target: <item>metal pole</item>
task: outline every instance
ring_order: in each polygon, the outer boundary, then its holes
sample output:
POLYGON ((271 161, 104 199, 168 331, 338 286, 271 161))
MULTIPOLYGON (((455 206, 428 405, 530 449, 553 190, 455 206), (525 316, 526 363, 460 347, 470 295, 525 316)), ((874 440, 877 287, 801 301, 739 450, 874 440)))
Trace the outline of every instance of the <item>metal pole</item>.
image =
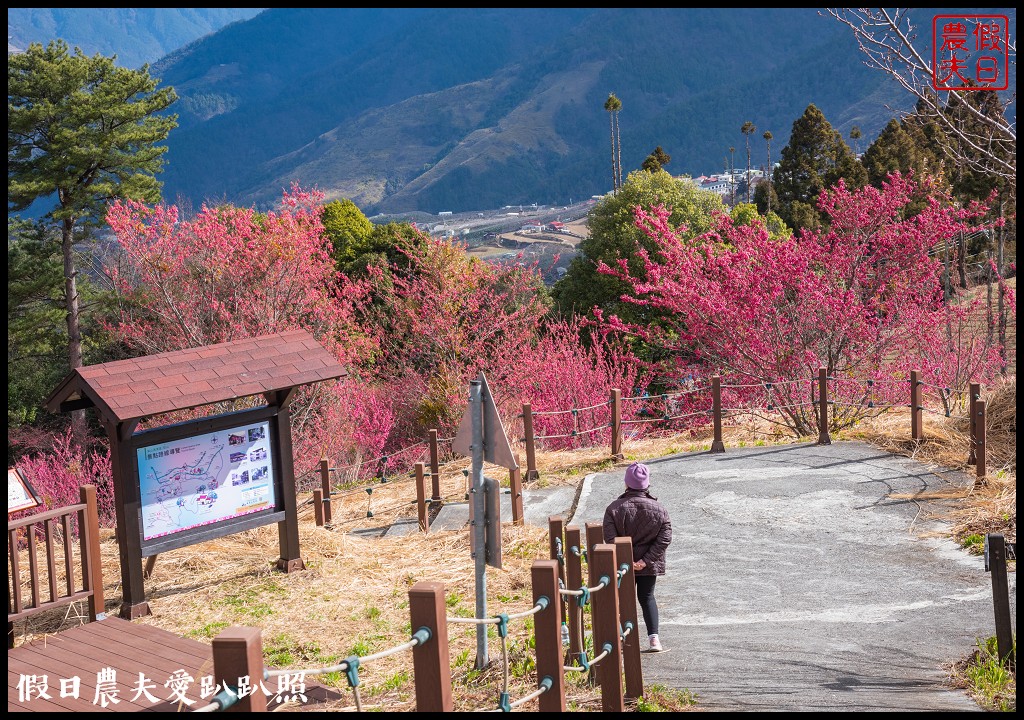
MULTIPOLYGON (((471 500, 474 512, 471 530, 473 534, 473 555, 475 569, 476 619, 487 619, 486 598, 486 537, 484 477, 484 439, 482 391, 482 384, 478 379, 470 382, 471 437, 472 467, 470 476, 471 486, 471 500)), ((484 668, 489 664, 487 641, 487 624, 477 624, 477 652, 475 668, 479 670, 484 668)))

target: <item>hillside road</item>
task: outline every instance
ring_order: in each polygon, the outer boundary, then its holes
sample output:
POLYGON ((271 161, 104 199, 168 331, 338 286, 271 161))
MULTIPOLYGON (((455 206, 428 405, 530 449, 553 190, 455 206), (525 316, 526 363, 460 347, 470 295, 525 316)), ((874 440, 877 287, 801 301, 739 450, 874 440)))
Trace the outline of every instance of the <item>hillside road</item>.
MULTIPOLYGON (((658 579, 656 592, 661 618, 660 636, 668 652, 643 655, 644 681, 696 692, 699 709, 718 711, 980 711, 966 693, 947 685, 949 663, 968 656, 978 639, 995 635, 991 580, 981 556, 969 554, 949 539, 941 504, 892 497, 971 485, 972 477, 887 453, 861 442, 838 442, 825 446, 807 444, 729 449, 724 453, 686 454, 650 461, 652 492, 669 508, 674 536, 668 555, 668 574, 658 579)), ((606 505, 623 491, 623 468, 587 476, 567 523, 583 528, 587 522, 600 522, 606 505)), ((1009 572, 1011 617, 1016 619, 1015 572, 1009 572)), ((642 647, 646 648, 646 632, 641 618, 642 647)))

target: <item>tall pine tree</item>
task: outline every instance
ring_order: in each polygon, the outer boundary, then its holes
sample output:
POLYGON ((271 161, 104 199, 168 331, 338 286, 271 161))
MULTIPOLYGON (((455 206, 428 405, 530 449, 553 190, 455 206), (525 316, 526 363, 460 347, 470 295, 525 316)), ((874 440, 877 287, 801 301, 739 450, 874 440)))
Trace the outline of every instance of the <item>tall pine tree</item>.
POLYGON ((815 228, 821 225, 825 218, 817 209, 817 199, 822 190, 833 186, 842 178, 850 188, 858 188, 867 184, 867 173, 838 132, 831 125, 816 105, 810 104, 801 117, 794 122, 788 145, 782 150, 779 166, 774 175, 772 184, 779 200, 778 213, 790 228, 815 228))
MULTIPOLYGON (((152 202, 159 200, 160 186, 154 175, 162 170, 165 147, 159 146, 177 124, 176 116, 161 115, 177 98, 172 88, 158 88, 146 65, 137 70, 116 67, 114 58, 97 55, 88 58, 77 47, 72 54, 64 41, 56 40, 44 47, 35 42, 23 53, 9 55, 8 166, 8 213, 24 211, 37 200, 54 203, 46 218, 59 223, 66 309, 68 362, 71 369, 82 367, 82 339, 75 245, 88 236, 87 228, 101 219, 107 202, 117 197, 152 202)), ((76 435, 84 435, 84 416, 76 415, 76 435)))

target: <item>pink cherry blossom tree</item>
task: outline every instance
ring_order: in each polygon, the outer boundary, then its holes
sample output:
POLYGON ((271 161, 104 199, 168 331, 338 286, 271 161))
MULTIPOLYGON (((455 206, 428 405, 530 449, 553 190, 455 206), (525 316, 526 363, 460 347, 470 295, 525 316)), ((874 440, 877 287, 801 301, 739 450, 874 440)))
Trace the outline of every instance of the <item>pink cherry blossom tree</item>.
MULTIPOLYGON (((670 313, 668 342, 674 342, 680 351, 694 352, 710 373, 718 372, 737 388, 751 387, 745 399, 741 389, 737 401, 755 402, 771 384, 772 402, 786 424, 799 436, 817 431, 813 377, 824 367, 835 383, 838 403, 861 409, 833 415, 834 428, 856 422, 869 409, 862 402, 869 379, 877 402, 907 402, 906 386, 891 382, 912 367, 928 368, 931 379, 961 391, 971 379, 983 381, 996 371, 992 346, 967 333, 979 309, 970 303, 955 307, 943 302, 939 263, 928 254, 938 240, 975 229, 986 208, 976 204, 959 209, 931 188, 928 208, 909 219, 903 210, 920 186, 912 178, 894 175, 882 189, 867 187, 852 192, 842 184, 821 194, 820 207, 832 219, 828 229, 772 240, 763 225, 737 226, 722 215, 715 229, 686 243, 667 223, 668 209, 636 210, 636 222, 658 245, 656 258, 642 252, 646 279, 632 277, 625 262, 600 270, 628 281, 632 291, 623 300, 670 313)), ((658 332, 658 328, 639 328, 608 317, 609 327, 636 332, 658 332)))

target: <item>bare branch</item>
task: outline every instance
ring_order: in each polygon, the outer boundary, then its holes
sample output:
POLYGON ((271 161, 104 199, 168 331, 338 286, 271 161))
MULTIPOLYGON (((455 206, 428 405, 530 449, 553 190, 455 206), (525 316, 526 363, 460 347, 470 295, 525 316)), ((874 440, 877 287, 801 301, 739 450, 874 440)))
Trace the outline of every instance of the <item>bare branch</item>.
MULTIPOLYGON (((957 142, 946 146, 946 150, 956 162, 964 164, 974 169, 1016 180, 1016 132, 1015 113, 1009 111, 1017 99, 1015 90, 1001 97, 997 113, 986 113, 963 99, 962 93, 949 91, 944 101, 932 85, 932 68, 915 45, 920 39, 907 9, 863 8, 827 8, 827 12, 851 30, 865 59, 865 65, 883 71, 920 101, 919 105, 957 142)), ((1006 38, 1011 62, 1015 65, 1015 38, 1006 38)))

